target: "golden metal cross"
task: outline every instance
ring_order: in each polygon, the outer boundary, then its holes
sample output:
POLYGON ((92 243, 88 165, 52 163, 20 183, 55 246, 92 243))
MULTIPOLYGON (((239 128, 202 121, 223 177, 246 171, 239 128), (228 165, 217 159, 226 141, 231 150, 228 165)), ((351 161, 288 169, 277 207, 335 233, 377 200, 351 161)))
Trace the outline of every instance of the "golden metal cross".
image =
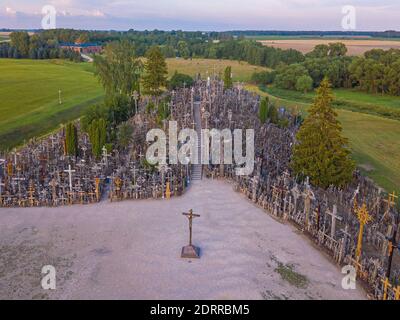
POLYGON ((382 279, 381 281, 382 281, 384 287, 383 290, 384 288, 383 300, 387 300, 388 292, 388 288, 391 287, 392 287, 390 283, 388 278, 385 278, 385 280, 382 279))
POLYGON ((357 248, 356 253, 356 258, 358 262, 361 256, 362 246, 362 245, 364 226, 374 219, 370 216, 365 203, 362 206, 357 209, 357 217, 359 221, 360 225, 357 248))
POLYGON ((393 288, 393 290, 395 294, 395 300, 398 300, 396 301, 400 300, 400 286, 395 287, 397 288, 393 288))

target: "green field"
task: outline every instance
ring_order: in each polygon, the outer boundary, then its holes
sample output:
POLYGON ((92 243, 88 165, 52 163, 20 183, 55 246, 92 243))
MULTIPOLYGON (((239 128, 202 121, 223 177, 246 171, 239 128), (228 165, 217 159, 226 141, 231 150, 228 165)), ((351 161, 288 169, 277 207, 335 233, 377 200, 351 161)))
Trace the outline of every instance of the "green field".
POLYGON ((46 133, 59 126, 59 124, 78 117, 84 109, 103 98, 103 90, 93 74, 91 65, 84 63, 79 64, 58 60, 24 60, 0 59, 0 110, 1 114, 0 121, 0 149, 6 149, 19 144, 29 138, 46 133), (61 90, 62 104, 59 104, 59 90, 61 90))
POLYGON ((269 70, 267 68, 256 66, 251 65, 246 62, 242 62, 229 60, 201 59, 194 59, 190 60, 170 58, 171 59, 167 59, 167 63, 170 77, 177 70, 178 72, 187 74, 193 77, 200 73, 203 78, 206 78, 207 74, 211 76, 215 72, 217 75, 222 74, 227 66, 232 66, 233 80, 236 81, 241 81, 246 82, 250 80, 253 73, 258 72, 265 70, 269 70))
MULTIPOLYGON (((334 89, 334 106, 335 108, 375 115, 397 120, 400 120, 400 97, 394 96, 375 94, 370 94, 354 90, 344 89, 334 89)), ((284 99, 306 103, 312 103, 315 95, 315 91, 305 94, 297 91, 280 89, 272 86, 260 88, 273 96, 284 99)))
MULTIPOLYGON (((344 134, 349 140, 353 156, 362 172, 372 178, 378 184, 390 192, 394 190, 399 191, 400 187, 400 121, 388 119, 383 117, 340 109, 337 109, 339 120, 343 127, 344 134)), ((300 102, 296 99, 278 97, 260 90, 257 86, 249 85, 246 88, 264 96, 268 95, 272 101, 278 101, 279 105, 299 109, 306 115, 310 103, 300 102)), ((335 92, 337 96, 344 97, 349 96, 354 99, 353 93, 343 92, 339 90, 335 92)), ((387 101, 389 106, 393 101, 387 101)))

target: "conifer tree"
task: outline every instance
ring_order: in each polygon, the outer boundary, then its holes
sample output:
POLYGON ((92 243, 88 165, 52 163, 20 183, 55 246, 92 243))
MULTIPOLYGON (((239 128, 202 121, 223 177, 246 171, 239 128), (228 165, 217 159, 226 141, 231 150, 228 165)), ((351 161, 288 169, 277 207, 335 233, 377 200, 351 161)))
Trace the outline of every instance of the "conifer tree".
POLYGON ((316 97, 307 117, 296 136, 297 142, 294 148, 293 157, 291 165, 295 173, 304 177, 308 176, 312 184, 326 189, 331 185, 342 187, 351 181, 355 165, 350 156, 350 152, 347 146, 348 140, 342 136, 342 128, 337 118, 337 113, 333 110, 332 105, 333 97, 329 80, 325 78, 318 89, 316 97))
POLYGON ((267 113, 267 117, 270 121, 272 123, 277 124, 279 120, 278 111, 274 103, 270 103, 272 104, 269 104, 267 113))
POLYGON ((232 70, 231 66, 227 66, 224 72, 224 87, 225 89, 229 89, 233 87, 232 74, 232 70))
POLYGON ((268 103, 268 97, 267 97, 263 99, 262 100, 260 104, 259 113, 259 118, 261 123, 263 124, 265 123, 267 119, 268 103))
POLYGON ((159 47, 158 46, 154 46, 147 51, 146 56, 146 61, 144 66, 145 72, 143 76, 143 85, 144 93, 153 96, 157 97, 161 95, 162 91, 162 87, 167 86, 167 73, 168 75, 167 65, 164 57, 159 47))
POLYGON ((67 124, 66 129, 66 146, 67 154, 71 156, 77 156, 78 154, 78 138, 77 129, 75 125, 71 122, 67 124))
POLYGON ((92 147, 92 152, 95 157, 98 158, 101 156, 103 146, 106 144, 107 140, 107 133, 106 122, 105 120, 101 118, 102 119, 97 119, 93 120, 89 127, 88 134, 89 132, 89 137, 92 147))

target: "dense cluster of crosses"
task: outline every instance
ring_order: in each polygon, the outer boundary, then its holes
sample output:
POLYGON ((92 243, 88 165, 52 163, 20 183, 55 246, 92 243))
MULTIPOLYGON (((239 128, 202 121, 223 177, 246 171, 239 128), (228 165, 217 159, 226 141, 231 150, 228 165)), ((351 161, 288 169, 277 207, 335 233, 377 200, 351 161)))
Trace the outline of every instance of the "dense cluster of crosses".
MULTIPOLYGON (((87 134, 79 130, 79 156, 69 156, 66 151, 65 129, 38 141, 33 139, 26 145, 5 155, 0 163, 0 207, 22 207, 55 206, 78 204, 88 204, 100 201, 106 194, 111 201, 130 199, 167 198, 183 194, 190 182, 191 169, 189 165, 169 165, 149 166, 145 160, 146 143, 145 139, 147 130, 157 126, 154 120, 154 115, 141 112, 130 120, 134 129, 132 143, 128 148, 109 151, 104 146, 101 158, 97 159, 92 155, 91 146, 87 134)), ((184 125, 184 117, 177 116, 183 111, 175 109, 179 124, 184 125)))
POLYGON ((400 258, 396 236, 399 226, 399 214, 396 209, 394 194, 388 196, 369 179, 355 172, 353 182, 344 189, 332 187, 325 191, 310 185, 308 178, 303 181, 292 175, 289 165, 296 134, 299 126, 298 115, 278 106, 280 117, 285 118, 288 125, 282 128, 268 122, 262 125, 258 118, 259 96, 246 91, 239 84, 230 90, 223 90, 223 82, 215 81, 208 85, 203 82, 200 90, 202 94, 200 109, 203 129, 212 124, 214 128, 222 129, 227 128, 251 128, 255 130, 255 168, 251 176, 236 176, 234 165, 209 165, 204 167, 204 174, 210 178, 222 178, 230 180, 234 185, 236 190, 243 193, 252 201, 280 220, 292 222, 304 232, 314 239, 316 243, 329 252, 338 264, 351 264, 356 268, 358 275, 373 288, 375 297, 387 299, 399 299, 400 289, 400 258))
POLYGON ((292 222, 332 256, 338 264, 351 264, 356 268, 358 276, 370 285, 376 298, 389 299, 399 299, 400 263, 396 233, 399 227, 394 194, 386 198, 382 190, 370 180, 355 172, 353 182, 344 189, 332 187, 326 190, 313 187, 306 178, 303 182, 291 174, 289 165, 296 134, 299 126, 298 115, 279 107, 279 116, 286 119, 286 125, 281 127, 268 122, 263 124, 258 120, 259 96, 247 91, 239 83, 231 89, 226 90, 222 81, 216 79, 204 81, 198 79, 193 87, 165 93, 169 100, 168 107, 170 116, 160 124, 156 123, 156 111, 146 111, 146 105, 151 101, 143 99, 139 104, 139 112, 130 120, 133 130, 132 144, 127 148, 108 151, 104 148, 101 159, 96 159, 92 156, 90 143, 85 133, 79 133, 79 157, 71 157, 65 154, 65 134, 62 130, 40 141, 32 141, 27 145, 6 155, 0 163, 0 206, 6 207, 23 206, 54 206, 97 202, 107 193, 110 201, 119 201, 127 199, 166 198, 183 194, 193 178, 203 176, 212 179, 227 179, 250 200, 278 219, 292 222), (249 176, 236 176, 234 165, 184 165, 180 164, 151 166, 144 160, 147 147, 146 134, 150 128, 162 127, 168 136, 168 119, 178 122, 178 129, 193 128, 199 133, 201 129, 255 129, 255 162, 253 174, 249 176))

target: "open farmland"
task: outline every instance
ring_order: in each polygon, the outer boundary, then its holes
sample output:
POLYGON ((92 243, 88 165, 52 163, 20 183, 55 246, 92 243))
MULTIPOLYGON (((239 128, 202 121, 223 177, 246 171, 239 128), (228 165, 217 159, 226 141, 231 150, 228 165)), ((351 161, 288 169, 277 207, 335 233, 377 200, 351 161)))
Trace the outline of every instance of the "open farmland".
POLYGON ((241 62, 237 61, 229 60, 201 59, 179 59, 171 58, 167 60, 168 68, 169 72, 169 76, 172 76, 175 71, 182 73, 187 74, 193 77, 200 73, 204 79, 207 75, 207 71, 210 76, 215 72, 217 75, 222 74, 227 66, 232 66, 233 80, 236 81, 249 81, 251 77, 254 72, 259 72, 267 69, 263 67, 251 65, 245 62, 241 62))
POLYGON ((312 51, 316 45, 323 44, 327 44, 335 42, 341 42, 347 46, 349 55, 361 55, 370 50, 375 48, 387 50, 392 48, 396 49, 400 49, 400 41, 390 40, 378 40, 374 39, 369 40, 361 39, 333 39, 288 39, 266 40, 259 40, 264 45, 284 49, 295 49, 303 53, 307 53, 312 51))

